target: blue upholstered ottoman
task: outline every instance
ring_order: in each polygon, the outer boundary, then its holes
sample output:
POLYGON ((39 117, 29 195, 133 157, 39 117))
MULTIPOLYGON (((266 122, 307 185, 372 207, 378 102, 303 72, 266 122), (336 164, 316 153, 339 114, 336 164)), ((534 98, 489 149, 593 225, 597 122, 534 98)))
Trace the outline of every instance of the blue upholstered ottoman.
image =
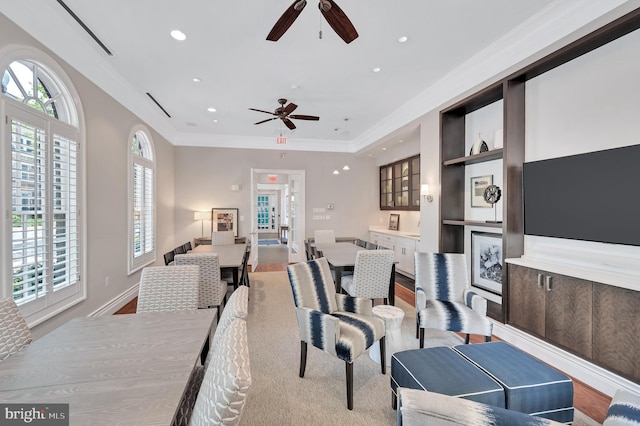
POLYGON ((391 373, 392 405, 395 410, 397 406, 397 388, 402 387, 429 391, 463 398, 499 407, 505 407, 505 400, 502 386, 460 355, 450 347, 436 347, 432 348, 408 350, 395 353, 391 359, 391 373))
POLYGON ((565 423, 573 422, 573 384, 570 378, 536 359, 505 342, 491 342, 487 343, 455 346, 455 350, 500 383, 504 389, 505 395, 506 408, 565 423))

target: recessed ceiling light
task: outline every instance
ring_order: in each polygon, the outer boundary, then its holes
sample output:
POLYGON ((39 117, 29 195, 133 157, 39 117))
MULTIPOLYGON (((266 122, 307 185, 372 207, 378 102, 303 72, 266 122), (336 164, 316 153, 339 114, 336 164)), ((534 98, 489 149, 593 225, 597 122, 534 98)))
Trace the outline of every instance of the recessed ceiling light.
POLYGON ((294 84, 292 86, 291 84, 291 89, 295 90, 299 88, 299 86, 294 84))
POLYGON ((401 143, 405 141, 403 139, 399 139, 399 140, 397 141, 401 143))
POLYGON ((200 78, 196 77, 195 76, 192 80, 193 82, 198 83, 202 82, 202 80, 200 78))
POLYGON ((402 43, 406 43, 404 42, 408 41, 408 37, 406 36, 402 36, 398 38, 398 42, 402 43))
POLYGON ((210 112, 216 112, 216 109, 212 107, 209 107, 207 110, 210 112))
POLYGON ((376 67, 371 70, 375 73, 377 73, 381 71, 381 68, 380 67, 376 67))
POLYGON ((383 151, 387 151, 385 150, 388 148, 384 147, 382 149, 383 151))
POLYGON ((218 123, 218 121, 219 120, 215 119, 214 118, 213 123, 218 123))
POLYGON ((182 31, 178 30, 172 30, 170 34, 173 38, 179 41, 183 41, 186 40, 186 36, 182 31))
POLYGON ((186 122, 186 125, 190 127, 196 127, 197 125, 196 123, 192 122, 186 122))

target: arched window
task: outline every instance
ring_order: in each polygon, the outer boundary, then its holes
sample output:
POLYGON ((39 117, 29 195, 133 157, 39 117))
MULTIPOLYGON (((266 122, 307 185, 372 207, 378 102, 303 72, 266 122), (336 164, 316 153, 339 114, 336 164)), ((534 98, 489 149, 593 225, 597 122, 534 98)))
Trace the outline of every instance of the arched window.
POLYGON ((155 169, 153 145, 148 132, 141 126, 133 130, 132 135, 129 140, 129 171, 130 175, 129 202, 129 274, 155 261, 155 169))
POLYGON ((8 241, 2 247, 10 247, 10 254, 2 258, 11 258, 12 263, 2 270, 3 280, 2 296, 14 299, 32 326, 86 298, 86 287, 80 278, 84 263, 81 246, 82 167, 80 123, 70 81, 55 62, 40 52, 23 50, 0 55, 2 80, 0 101, 6 112, 2 134, 5 165, 12 175, 1 202, 11 210, 11 218, 4 227, 8 241), (14 58, 27 53, 29 58, 14 58))

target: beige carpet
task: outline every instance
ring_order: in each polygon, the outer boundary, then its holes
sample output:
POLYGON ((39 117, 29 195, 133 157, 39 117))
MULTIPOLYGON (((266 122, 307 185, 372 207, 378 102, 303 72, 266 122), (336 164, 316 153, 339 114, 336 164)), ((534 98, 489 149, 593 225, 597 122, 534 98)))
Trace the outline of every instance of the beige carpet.
MULTIPOLYGON (((354 362, 354 408, 350 412, 346 406, 346 387, 344 362, 309 345, 305 378, 298 378, 300 346, 297 324, 291 292, 286 272, 260 272, 251 274, 251 285, 248 322, 248 332, 252 377, 252 383, 240 425, 341 425, 358 426, 395 425, 397 412, 391 408, 390 374, 381 375, 380 366, 364 354, 354 362)), ((418 348, 418 341, 415 337, 415 310, 401 299, 396 299, 396 305, 406 310, 402 327, 403 343, 407 349, 418 348)), ((463 341, 455 334, 428 330, 424 346, 436 346, 458 344, 463 341)), ((596 425, 590 419, 578 413, 574 425, 596 425)))

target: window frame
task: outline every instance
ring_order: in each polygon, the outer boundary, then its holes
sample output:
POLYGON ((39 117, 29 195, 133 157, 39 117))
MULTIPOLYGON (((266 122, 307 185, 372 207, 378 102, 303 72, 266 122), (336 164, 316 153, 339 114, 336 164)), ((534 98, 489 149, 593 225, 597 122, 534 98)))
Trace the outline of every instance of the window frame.
MULTIPOLYGON (((75 282, 58 290, 48 292, 45 298, 27 301, 19 304, 21 311, 25 318, 29 327, 33 327, 87 299, 86 270, 86 153, 84 148, 86 137, 82 104, 71 80, 63 69, 50 57, 37 49, 23 46, 10 45, 0 49, 0 72, 4 72, 14 61, 28 61, 38 67, 39 72, 44 72, 42 83, 51 82, 60 90, 65 108, 65 122, 59 119, 8 96, 0 94, 0 135, 2 146, 0 150, 0 183, 3 189, 3 195, 0 199, 0 205, 7 214, 3 215, 2 226, 5 235, 12 236, 12 181, 11 124, 13 119, 22 120, 30 125, 44 126, 47 136, 46 142, 49 147, 54 147, 54 135, 70 139, 76 143, 75 195, 76 199, 77 243, 75 253, 69 262, 75 262, 77 278, 75 282)), ((5 284, 0 287, 0 297, 13 298, 13 274, 12 259, 13 239, 3 238, 0 242, 0 252, 4 261, 0 269, 0 274, 5 284)), ((47 174, 47 197, 51 200, 55 198, 53 188, 54 174, 47 174)), ((48 256, 53 256, 55 251, 53 239, 47 245, 48 256)), ((54 230, 54 214, 48 218, 48 229, 54 230)))
POLYGON ((133 127, 127 140, 128 164, 128 203, 127 207, 128 215, 127 229, 128 237, 128 275, 131 275, 145 267, 156 262, 157 252, 157 221, 156 217, 157 207, 157 196, 156 187, 157 177, 155 155, 155 147, 149 131, 144 125, 137 125, 133 127), (133 172, 135 164, 143 166, 145 171, 150 169, 153 177, 152 184, 150 189, 152 194, 152 207, 153 211, 151 216, 153 245, 152 249, 148 252, 136 257, 134 248, 135 244, 134 204, 135 189, 134 174, 133 172), (141 156, 134 154, 131 148, 132 140, 137 135, 141 135, 149 152, 147 156, 141 156))

